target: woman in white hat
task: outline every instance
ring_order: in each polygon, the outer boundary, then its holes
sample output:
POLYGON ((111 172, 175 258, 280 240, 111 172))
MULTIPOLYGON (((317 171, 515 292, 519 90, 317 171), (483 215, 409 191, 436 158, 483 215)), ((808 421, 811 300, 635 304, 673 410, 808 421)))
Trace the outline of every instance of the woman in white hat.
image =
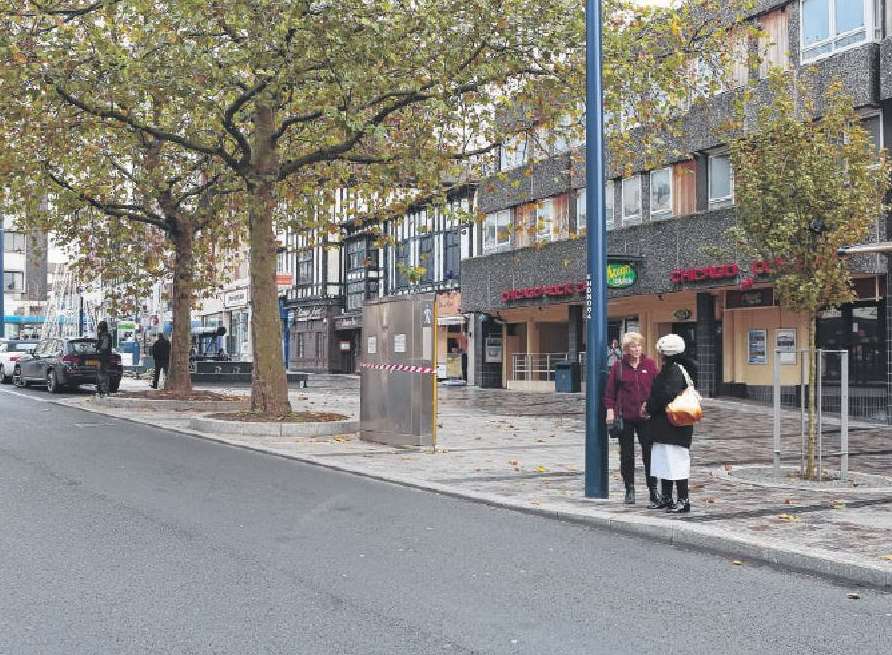
POLYGON ((668 334, 657 341, 656 348, 662 358, 662 368, 653 383, 650 395, 643 408, 644 415, 650 419, 649 428, 653 446, 651 457, 651 475, 660 479, 662 496, 659 501, 648 506, 653 509, 663 509, 672 513, 690 513, 689 491, 690 461, 690 449, 693 433, 693 426, 678 427, 671 424, 666 415, 666 408, 688 385, 688 379, 696 374, 684 355, 686 342, 677 334, 668 334), (674 481, 678 495, 674 503, 672 495, 674 481))

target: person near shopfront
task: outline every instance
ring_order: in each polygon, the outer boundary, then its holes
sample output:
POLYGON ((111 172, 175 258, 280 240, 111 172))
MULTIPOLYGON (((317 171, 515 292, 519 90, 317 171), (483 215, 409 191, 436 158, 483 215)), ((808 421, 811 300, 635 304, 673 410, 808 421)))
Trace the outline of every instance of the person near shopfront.
POLYGON ((674 426, 666 416, 666 407, 689 385, 689 381, 696 377, 693 367, 685 357, 685 341, 677 334, 668 334, 658 340, 656 347, 662 358, 662 368, 653 383, 649 398, 641 408, 642 416, 648 419, 648 426, 653 444, 650 473, 661 480, 661 497, 648 506, 652 509, 662 509, 671 513, 690 513, 689 489, 690 467, 690 450, 693 434, 693 426, 674 426), (673 482, 676 489, 676 498, 673 502, 673 482))
POLYGON ((169 375, 170 343, 162 332, 152 347, 151 352, 155 364, 153 381, 151 387, 157 390, 161 371, 164 370, 165 384, 169 375))
POLYGON ((616 426, 619 436, 621 473, 625 486, 625 502, 633 505, 635 501, 635 448, 634 441, 636 434, 640 445, 651 502, 659 501, 656 478, 651 476, 651 441, 646 420, 641 416, 640 408, 650 395, 653 382, 657 374, 657 367, 654 361, 643 354, 645 339, 640 333, 628 332, 623 336, 622 347, 623 356, 610 367, 604 395, 604 402, 607 409, 607 424, 622 423, 616 426))
POLYGON ((109 395, 110 380, 109 371, 112 349, 112 341, 107 322, 103 320, 97 324, 97 351, 98 359, 97 382, 97 396, 102 397, 109 395))
POLYGON ((607 351, 607 361, 608 369, 612 368, 615 364, 615 363, 621 359, 623 355, 623 351, 620 347, 618 339, 612 339, 611 343, 607 351))

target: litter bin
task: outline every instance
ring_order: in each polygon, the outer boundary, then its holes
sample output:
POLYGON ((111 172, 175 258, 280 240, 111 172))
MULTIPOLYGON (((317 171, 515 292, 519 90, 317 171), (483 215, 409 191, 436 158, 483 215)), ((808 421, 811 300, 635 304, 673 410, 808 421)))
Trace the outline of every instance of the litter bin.
POLYGON ((555 391, 558 393, 577 393, 581 391, 581 365, 577 362, 566 360, 562 360, 555 363, 555 391))

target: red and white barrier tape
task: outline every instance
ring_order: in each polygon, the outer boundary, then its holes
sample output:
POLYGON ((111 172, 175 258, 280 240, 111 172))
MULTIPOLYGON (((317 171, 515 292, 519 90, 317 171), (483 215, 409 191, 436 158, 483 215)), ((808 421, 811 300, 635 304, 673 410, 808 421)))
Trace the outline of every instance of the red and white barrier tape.
POLYGON ((364 363, 359 366, 366 369, 392 371, 425 374, 433 374, 436 369, 432 367, 427 367, 411 365, 397 364, 368 364, 364 363))

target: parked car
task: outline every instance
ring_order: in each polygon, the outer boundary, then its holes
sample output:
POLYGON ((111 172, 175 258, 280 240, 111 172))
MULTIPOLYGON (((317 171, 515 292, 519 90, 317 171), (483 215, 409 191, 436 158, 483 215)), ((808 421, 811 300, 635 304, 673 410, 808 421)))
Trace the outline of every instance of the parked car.
POLYGON ((15 363, 28 353, 36 348, 38 342, 9 339, 4 339, 0 341, 0 383, 5 384, 11 383, 15 363))
MULTIPOLYGON (((45 385, 50 393, 58 393, 67 387, 98 384, 98 361, 97 340, 93 338, 81 338, 71 339, 59 338, 40 343, 32 353, 16 362, 13 374, 14 384, 19 387, 25 387, 31 384, 45 385)), ((113 353, 110 360, 109 373, 109 389, 112 393, 118 390, 123 372, 123 368, 120 354, 113 353)))

